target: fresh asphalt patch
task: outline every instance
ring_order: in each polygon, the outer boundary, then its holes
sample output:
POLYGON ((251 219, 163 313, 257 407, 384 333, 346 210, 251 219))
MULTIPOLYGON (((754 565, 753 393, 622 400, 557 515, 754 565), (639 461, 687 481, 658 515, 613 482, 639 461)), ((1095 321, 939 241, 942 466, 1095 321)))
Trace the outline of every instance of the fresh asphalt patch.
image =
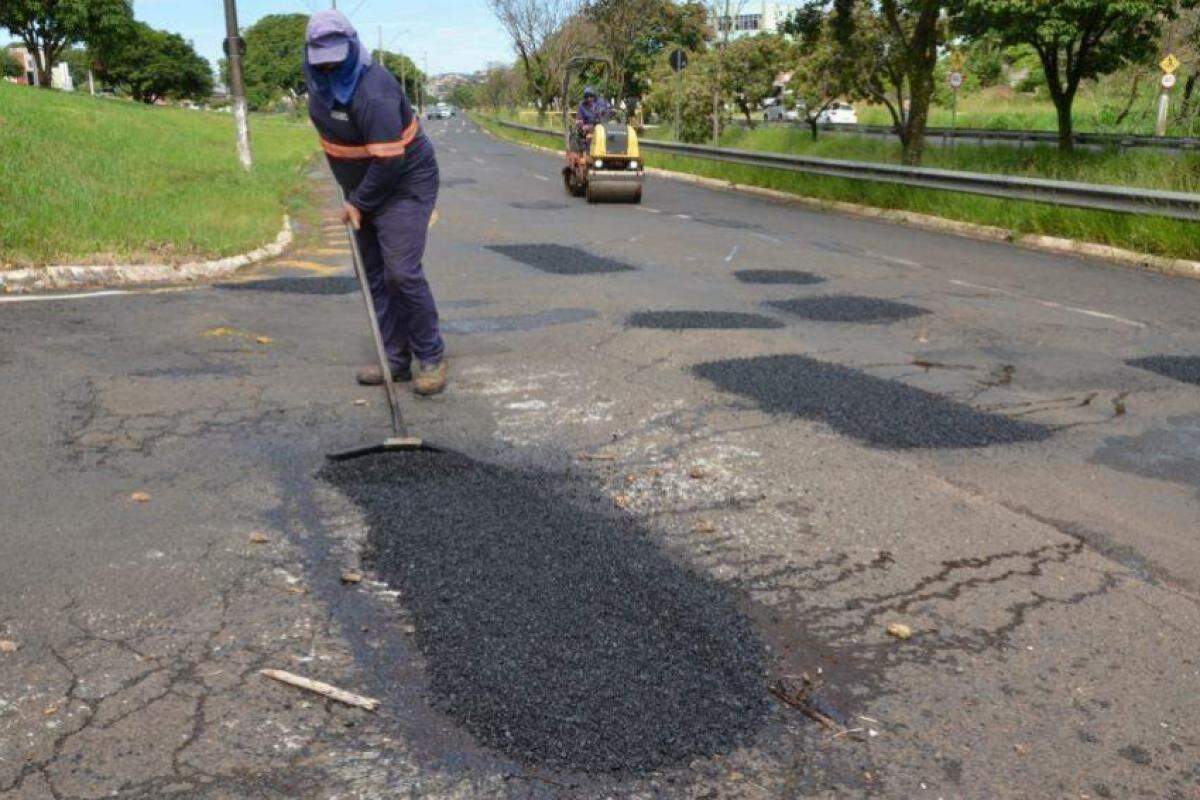
POLYGON ((217 288, 227 290, 273 292, 292 294, 321 295, 343 295, 360 291, 358 280, 351 276, 328 276, 324 277, 290 277, 215 284, 217 288))
POLYGON ((1129 360, 1125 362, 1128 366, 1150 371, 1173 380, 1194 385, 1200 386, 1200 357, 1194 356, 1171 356, 1158 355, 1129 360))
POLYGON ((635 267, 617 260, 593 254, 576 247, 569 247, 556 244, 518 244, 514 245, 489 245, 487 249, 547 273, 562 275, 599 274, 635 271, 635 267))
POLYGON ((682 310, 678 311, 651 311, 637 312, 628 316, 627 323, 628 327, 665 330, 744 329, 776 329, 786 327, 780 321, 764 315, 748 313, 699 310, 682 310))
POLYGON ((885 449, 974 448, 996 445, 1046 441, 1053 433, 1053 428, 982 411, 901 382, 875 377, 859 370, 798 355, 780 355, 702 363, 693 368, 694 373, 724 391, 747 397, 766 413, 789 415, 821 422, 842 434, 885 449))
POLYGON ((764 645, 726 589, 668 559, 631 517, 615 514, 611 500, 592 492, 582 481, 477 462, 457 454, 413 453, 375 456, 327 466, 321 476, 358 505, 370 529, 365 562, 398 592, 415 621, 417 644, 426 658, 435 704, 485 744, 527 764, 584 772, 640 772, 726 752, 751 742, 768 709, 764 645))
POLYGON ((794 270, 740 270, 733 273, 740 282, 748 284, 779 285, 813 285, 826 282, 827 279, 809 272, 794 270))
POLYGON ((780 301, 769 301, 766 305, 784 312, 811 321, 830 322, 871 323, 894 322, 929 314, 928 310, 909 304, 877 298, 853 295, 826 295, 780 301))

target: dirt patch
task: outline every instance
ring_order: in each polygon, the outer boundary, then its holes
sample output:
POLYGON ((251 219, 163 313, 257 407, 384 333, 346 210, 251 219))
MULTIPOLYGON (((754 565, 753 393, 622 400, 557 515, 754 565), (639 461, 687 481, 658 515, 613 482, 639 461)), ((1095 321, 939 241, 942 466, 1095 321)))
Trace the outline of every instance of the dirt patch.
POLYGON ((492 245, 487 249, 544 272, 561 275, 599 274, 635 271, 636 267, 607 257, 595 255, 580 248, 551 244, 519 244, 515 245, 492 245))
POLYGON ((426 657, 436 704, 485 744, 523 762, 585 772, 643 771, 732 750, 749 742, 768 709, 763 645, 724 589, 668 560, 632 519, 610 513, 611 500, 593 494, 582 484, 543 473, 508 469, 449 454, 416 453, 373 457, 327 467, 321 475, 360 507, 370 528, 368 562, 400 595, 416 621, 416 642, 426 657))
POLYGON ((1053 428, 982 411, 897 381, 875 377, 859 370, 798 355, 783 355, 702 363, 693 368, 695 373, 723 390, 749 398, 767 413, 784 414, 822 422, 840 433, 878 447, 893 449, 939 448, 970 448, 1026 442, 1038 442, 1050 438, 1053 428))

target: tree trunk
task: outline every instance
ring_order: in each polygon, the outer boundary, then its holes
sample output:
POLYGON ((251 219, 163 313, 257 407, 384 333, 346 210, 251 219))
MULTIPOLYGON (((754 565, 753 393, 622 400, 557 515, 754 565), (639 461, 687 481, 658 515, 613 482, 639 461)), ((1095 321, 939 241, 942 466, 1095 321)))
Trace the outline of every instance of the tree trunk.
POLYGON ((915 71, 910 77, 911 92, 909 111, 905 118, 901 131, 902 155, 902 163, 908 166, 920 166, 923 158, 925 142, 925 131, 928 123, 929 111, 933 95, 933 81, 932 72, 915 71))
POLYGON ((1054 98, 1058 120, 1059 144, 1060 151, 1066 153, 1073 152, 1075 142, 1073 124, 1073 95, 1069 93, 1057 94, 1054 98))
POLYGON ((816 116, 807 120, 811 130, 811 134, 813 142, 817 142, 818 140, 819 128, 816 116))

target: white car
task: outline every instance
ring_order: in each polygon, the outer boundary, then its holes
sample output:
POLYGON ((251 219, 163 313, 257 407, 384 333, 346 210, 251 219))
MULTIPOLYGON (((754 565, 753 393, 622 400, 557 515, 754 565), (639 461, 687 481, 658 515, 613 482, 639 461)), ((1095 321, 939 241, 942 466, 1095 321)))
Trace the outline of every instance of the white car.
POLYGON ((800 118, 799 112, 794 109, 787 109, 777 101, 773 99, 769 99, 764 102, 764 109, 763 118, 764 122, 797 122, 800 118))
POLYGON ((858 125, 858 120, 857 113, 853 106, 845 103, 834 103, 828 108, 820 113, 817 120, 818 124, 853 125, 858 125))

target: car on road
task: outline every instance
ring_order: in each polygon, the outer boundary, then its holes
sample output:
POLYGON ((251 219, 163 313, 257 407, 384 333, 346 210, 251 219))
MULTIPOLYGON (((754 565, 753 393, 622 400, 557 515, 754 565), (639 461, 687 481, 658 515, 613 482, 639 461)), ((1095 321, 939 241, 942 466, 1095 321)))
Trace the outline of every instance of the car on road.
POLYGON ((852 105, 845 103, 832 103, 830 107, 820 113, 817 120, 818 124, 851 125, 857 125, 859 121, 857 115, 856 111, 852 105))
POLYGON ((763 122, 798 122, 800 119, 800 112, 796 109, 789 109, 781 102, 773 98, 769 98, 763 102, 764 107, 763 118, 763 122))
POLYGON ((453 118, 456 114, 455 109, 451 106, 445 103, 439 103, 434 106, 430 107, 427 112, 427 119, 446 119, 453 118))

